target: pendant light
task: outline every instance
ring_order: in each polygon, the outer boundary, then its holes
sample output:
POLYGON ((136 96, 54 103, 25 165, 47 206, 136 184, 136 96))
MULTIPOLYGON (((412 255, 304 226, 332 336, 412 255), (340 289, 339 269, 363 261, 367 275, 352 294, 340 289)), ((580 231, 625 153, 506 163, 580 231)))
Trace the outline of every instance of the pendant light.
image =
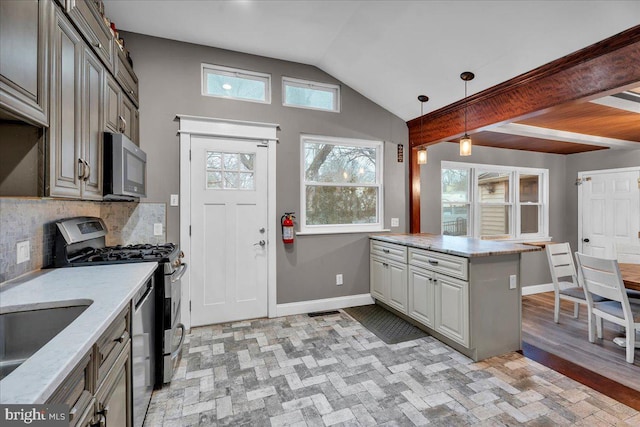
POLYGON ((472 72, 466 71, 461 73, 460 77, 465 83, 465 94, 464 117, 464 136, 460 140, 460 156, 470 156, 472 153, 472 141, 467 132, 467 82, 474 79, 475 75, 472 72))
MULTIPOLYGON (((417 154, 417 164, 420 165, 427 164, 428 157, 427 154, 427 148, 426 147, 418 149, 417 154)), ((423 133, 423 107, 424 103, 429 100, 428 96, 424 95, 419 95, 417 99, 421 102, 421 106, 420 125, 421 126, 420 133, 420 138, 422 141, 423 133)))

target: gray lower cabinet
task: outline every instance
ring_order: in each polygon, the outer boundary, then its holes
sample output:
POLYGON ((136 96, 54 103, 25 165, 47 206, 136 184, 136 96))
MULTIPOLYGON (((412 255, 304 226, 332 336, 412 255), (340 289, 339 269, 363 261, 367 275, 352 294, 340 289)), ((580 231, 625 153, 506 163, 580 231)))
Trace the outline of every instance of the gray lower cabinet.
POLYGON ((435 316, 434 329, 438 332, 459 343, 467 347, 469 346, 469 299, 468 295, 469 283, 467 282, 444 275, 436 273, 434 280, 434 288, 435 316))
POLYGON ((371 292, 373 297, 389 305, 395 309, 403 313, 407 314, 407 265, 394 261, 385 258, 371 257, 370 264, 371 292))
POLYGON ((435 303, 434 299, 435 293, 435 285, 434 281, 435 277, 435 273, 431 271, 413 266, 409 266, 408 271, 408 315, 415 319, 426 326, 435 329, 435 303))
POLYGON ((54 8, 51 41, 51 70, 52 82, 50 96, 51 107, 50 118, 48 161, 48 182, 47 195, 52 196, 78 198, 97 200, 102 200, 102 150, 104 114, 104 67, 82 40, 80 36, 59 8, 54 8))
POLYGON ((104 426, 131 427, 132 419, 132 386, 130 324, 129 307, 121 312, 93 346, 91 350, 77 365, 47 401, 47 403, 58 403, 68 405, 70 409, 69 416, 69 423, 70 427, 104 426))
POLYGON ((35 125, 48 126, 48 60, 49 14, 51 7, 49 0, 22 0, 20 1, 0 1, 0 116, 7 116, 27 121, 35 125))

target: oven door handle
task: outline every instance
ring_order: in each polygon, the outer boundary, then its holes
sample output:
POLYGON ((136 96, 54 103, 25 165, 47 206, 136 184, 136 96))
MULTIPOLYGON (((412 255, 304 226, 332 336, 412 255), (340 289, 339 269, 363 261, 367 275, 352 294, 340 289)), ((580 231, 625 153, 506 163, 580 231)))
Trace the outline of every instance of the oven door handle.
POLYGON ((176 282, 182 278, 186 271, 187 265, 187 263, 182 263, 178 269, 173 273, 171 275, 171 283, 175 283, 176 282), (173 277, 176 276, 178 277, 173 277))
POLYGON ((176 324, 176 328, 178 328, 182 331, 180 340, 178 344, 175 349, 171 353, 171 358, 172 360, 176 358, 179 354, 182 348, 185 336, 185 328, 184 324, 180 323, 176 324))

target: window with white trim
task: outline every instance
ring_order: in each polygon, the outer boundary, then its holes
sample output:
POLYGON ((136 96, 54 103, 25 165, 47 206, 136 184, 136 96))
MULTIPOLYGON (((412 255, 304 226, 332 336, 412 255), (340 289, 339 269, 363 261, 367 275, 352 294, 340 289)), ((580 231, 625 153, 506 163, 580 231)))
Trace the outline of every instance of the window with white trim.
POLYGON ((301 200, 300 229, 301 233, 369 232, 382 230, 383 220, 383 141, 376 141, 329 137, 310 135, 301 135, 301 200))
POLYGON ((449 162, 442 162, 441 171, 441 233, 445 235, 469 236, 482 239, 528 241, 548 238, 549 224, 548 190, 549 186, 548 169, 544 169, 449 162))
POLYGON ((202 63, 201 67, 202 73, 202 95, 269 104, 271 103, 271 78, 270 74, 263 73, 202 63))
POLYGON ((286 77, 282 77, 283 97, 283 106, 340 112, 340 85, 322 83, 286 77))

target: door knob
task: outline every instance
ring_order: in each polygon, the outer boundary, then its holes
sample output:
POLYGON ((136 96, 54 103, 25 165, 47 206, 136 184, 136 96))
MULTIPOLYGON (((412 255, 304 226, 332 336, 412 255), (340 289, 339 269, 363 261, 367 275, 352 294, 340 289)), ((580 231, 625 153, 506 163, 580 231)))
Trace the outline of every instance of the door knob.
POLYGON ((259 246, 263 247, 267 244, 266 243, 264 240, 260 240, 259 242, 254 244, 254 246, 260 245, 259 246))
POLYGON ((264 233, 266 231, 265 228, 260 228, 259 231, 260 233, 264 233))
POLYGON ((585 238, 584 237, 583 242, 588 243, 590 242, 590 239, 589 238, 585 238))

